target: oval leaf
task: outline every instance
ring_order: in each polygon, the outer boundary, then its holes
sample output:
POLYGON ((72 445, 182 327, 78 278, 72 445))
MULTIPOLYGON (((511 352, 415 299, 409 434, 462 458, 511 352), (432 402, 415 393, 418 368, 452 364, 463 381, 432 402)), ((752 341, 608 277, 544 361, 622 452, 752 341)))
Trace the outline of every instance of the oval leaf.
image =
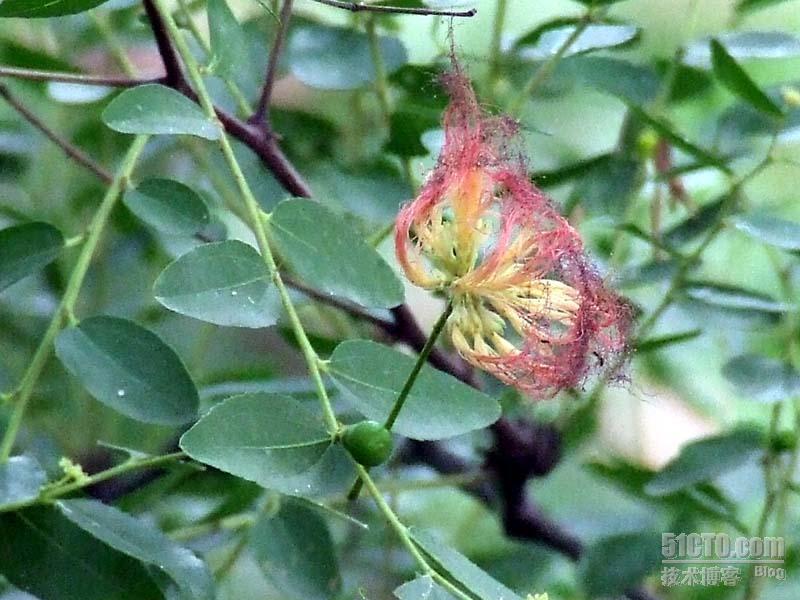
POLYGON ((772 101, 755 83, 718 40, 714 39, 711 42, 711 53, 713 70, 716 76, 730 91, 755 108, 765 113, 779 117, 783 115, 781 108, 772 101))
POLYGON ((4 577, 14 585, 42 600, 163 600, 164 596, 159 591, 146 568, 139 562, 109 547, 68 520, 55 507, 37 507, 0 515, 0 563, 4 577))
POLYGON ((660 566, 661 556, 654 549, 660 548, 661 536, 659 532, 646 531, 616 535, 603 538, 591 545, 581 559, 580 570, 584 588, 590 597, 609 597, 618 595, 638 584, 648 574, 660 566))
POLYGON ((140 219, 157 230, 168 234, 179 235, 193 235, 208 225, 210 218, 208 208, 199 194, 184 184, 170 179, 148 179, 143 181, 134 189, 128 189, 123 198, 124 205, 140 219))
POLYGON ((41 487, 47 480, 45 472, 34 458, 27 456, 13 456, 6 462, 0 465, 0 506, 2 505, 34 499, 38 496, 41 487))
POLYGON ((185 597, 200 600, 210 600, 214 599, 213 580, 205 564, 190 551, 176 544, 154 526, 95 500, 83 499, 57 501, 56 506, 67 519, 85 531, 113 548, 146 564, 150 564, 163 571, 172 579, 185 597))
MULTIPOLYGON (((562 56, 569 56, 595 50, 626 45, 636 40, 639 31, 636 27, 624 25, 595 24, 585 28, 572 43, 562 56)), ((519 55, 524 59, 541 61, 552 57, 574 32, 578 25, 549 29, 539 36, 535 45, 519 47, 519 55)))
POLYGON ((455 600, 455 597, 437 583, 429 575, 419 576, 419 577, 400 586, 394 590, 394 594, 398 600, 455 600))
POLYGON ((102 4, 108 0, 51 0, 47 1, 39 0, 4 0, 0 5, 0 17, 40 18, 70 15, 87 11, 102 4))
POLYGON ((736 387, 741 396, 764 402, 775 402, 784 400, 800 394, 800 376, 790 363, 756 355, 742 355, 732 359, 724 365, 722 372, 726 379, 736 387))
POLYGON ((736 217, 733 221, 734 226, 741 231, 767 244, 786 250, 800 250, 800 224, 798 223, 766 215, 755 214, 736 217))
MULTIPOLYGON (((375 71, 367 35, 348 28, 339 28, 313 24, 295 27, 288 42, 285 55, 286 63, 292 74, 305 84, 315 88, 333 90, 348 90, 362 87, 375 80, 375 71)), ((381 36, 379 40, 381 54, 387 72, 392 73, 408 61, 404 45, 397 38, 381 36)))
POLYGON ((691 299, 716 307, 737 311, 748 311, 775 314, 780 314, 792 310, 792 306, 788 304, 779 302, 769 296, 733 286, 720 285, 704 282, 690 282, 687 287, 686 294, 691 299))
POLYGON ((403 302, 403 286, 391 268, 373 248, 360 238, 359 234, 340 217, 320 203, 305 199, 293 199, 278 204, 269 221, 272 238, 281 255, 301 278, 314 287, 330 294, 341 296, 367 307, 393 307, 403 302))
POLYGON ((696 441, 684 447, 678 456, 669 463, 645 485, 645 493, 657 496, 663 496, 712 479, 745 463, 763 449, 763 437, 759 432, 749 429, 739 429, 730 432, 696 441))
POLYGON ((93 397, 110 407, 132 418, 149 423, 172 425, 185 423, 195 418, 198 405, 198 392, 179 356, 155 334, 128 320, 112 317, 101 316, 87 319, 61 332, 56 341, 56 353, 59 359, 93 397))
POLYGON ((289 397, 262 393, 252 393, 232 397, 215 406, 181 437, 180 446, 192 458, 266 487, 286 493, 302 495, 309 490, 297 487, 298 477, 312 469, 321 459, 331 445, 331 437, 317 417, 299 402, 289 397))
POLYGON ((200 246, 183 255, 166 267, 154 283, 154 293, 157 300, 167 308, 179 313, 218 325, 255 328, 266 327, 274 324, 277 318, 278 305, 267 268, 262 258, 254 248, 240 241, 229 240, 200 246))
POLYGON ((250 535, 250 547, 264 574, 287 598, 302 600, 327 600, 336 596, 341 589, 342 583, 336 558, 336 551, 325 520, 313 509, 303 505, 297 500, 289 500, 282 503, 277 514, 261 519, 253 528, 250 535))
MULTIPOLYGON (((451 437, 488 426, 500 417, 500 407, 497 401, 452 377, 425 365, 419 375, 392 430, 412 439, 431 440, 451 437)), ((338 346, 331 357, 329 372, 337 386, 344 391, 355 407, 368 418, 379 421, 386 419, 415 362, 413 358, 378 343, 363 340, 345 341, 338 346)))
POLYGON ((219 139, 220 133, 218 126, 209 119, 198 105, 176 90, 159 84, 145 84, 125 91, 111 101, 102 113, 102 118, 108 127, 118 132, 136 134, 151 134, 192 135, 211 140, 219 139))
POLYGON ((58 230, 50 225, 40 222, 33 222, 14 226, 0 230, 0 291, 21 279, 42 268, 57 258, 64 246, 64 238, 58 230))

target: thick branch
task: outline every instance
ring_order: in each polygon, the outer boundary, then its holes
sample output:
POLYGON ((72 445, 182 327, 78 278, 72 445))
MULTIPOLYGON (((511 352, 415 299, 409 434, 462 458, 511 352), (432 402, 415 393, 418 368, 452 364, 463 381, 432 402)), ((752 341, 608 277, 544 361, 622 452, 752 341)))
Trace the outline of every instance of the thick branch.
POLYGON ((113 180, 113 176, 76 146, 50 128, 11 94, 5 85, 0 84, 0 95, 24 118, 32 125, 63 150, 75 162, 94 174, 106 184, 110 184, 113 180))
POLYGON ((366 4, 359 2, 351 2, 339 0, 313 0, 319 3, 353 12, 367 12, 418 15, 460 17, 471 17, 477 15, 477 9, 459 10, 435 9, 426 8, 398 7, 366 4))
POLYGON ((269 57, 265 78, 258 104, 256 110, 249 120, 252 123, 263 124, 268 120, 268 116, 271 98, 277 73, 277 69, 280 55, 282 51, 284 42, 291 18, 293 0, 284 0, 280 13, 279 22, 271 51, 269 57))
POLYGON ((27 80, 47 82, 51 81, 94 86, 125 87, 133 87, 149 83, 166 83, 166 77, 140 78, 133 78, 121 76, 113 76, 91 75, 80 73, 75 73, 30 69, 7 66, 0 66, 0 77, 8 77, 27 80))
POLYGON ((155 5, 152 0, 143 0, 143 4, 154 35, 155 40, 166 72, 166 84, 183 93, 190 91, 190 87, 183 72, 180 61, 168 33, 164 23, 155 5))

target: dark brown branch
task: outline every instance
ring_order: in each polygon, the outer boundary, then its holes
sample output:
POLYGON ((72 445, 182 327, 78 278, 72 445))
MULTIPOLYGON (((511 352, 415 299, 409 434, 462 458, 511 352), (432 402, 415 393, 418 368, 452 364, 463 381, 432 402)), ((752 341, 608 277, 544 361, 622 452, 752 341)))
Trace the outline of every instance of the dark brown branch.
POLYGON ((258 104, 254 114, 250 117, 249 122, 259 124, 263 124, 267 122, 271 98, 277 73, 277 69, 280 55, 282 51, 284 42, 291 18, 293 0, 284 0, 279 17, 279 21, 269 58, 264 82, 258 104))
POLYGON ((151 27, 166 73, 165 84, 183 93, 188 93, 191 89, 185 76, 177 53, 174 48, 165 24, 162 19, 157 8, 152 0, 143 0, 143 5, 151 27))
POLYGON ((20 68, 9 66, 0 66, 0 77, 8 77, 27 80, 47 82, 51 81, 94 86, 125 87, 131 87, 151 83, 165 83, 166 77, 140 78, 133 78, 121 76, 113 76, 91 75, 80 73, 73 73, 20 68))
POLYGON ((402 7, 398 7, 366 4, 359 2, 351 2, 339 0, 313 0, 319 3, 353 12, 360 12, 365 11, 370 12, 415 15, 441 16, 458 17, 471 17, 477 15, 477 9, 474 8, 466 10, 456 10, 402 7))
POLYGON ((92 173, 105 183, 110 184, 113 180, 113 176, 81 150, 59 134, 54 131, 28 109, 12 94, 5 85, 0 84, 0 96, 23 117, 32 125, 63 150, 72 160, 92 173))

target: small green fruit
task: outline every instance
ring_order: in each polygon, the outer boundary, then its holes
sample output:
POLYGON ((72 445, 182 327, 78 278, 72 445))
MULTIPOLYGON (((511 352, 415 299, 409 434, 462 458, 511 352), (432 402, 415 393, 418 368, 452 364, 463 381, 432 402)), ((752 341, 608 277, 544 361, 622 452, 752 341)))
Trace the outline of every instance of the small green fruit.
POLYGON ((371 467, 379 465, 386 461, 391 453, 393 445, 391 433, 378 422, 365 420, 355 424, 345 427, 341 438, 343 445, 351 455, 355 461, 364 466, 371 467))

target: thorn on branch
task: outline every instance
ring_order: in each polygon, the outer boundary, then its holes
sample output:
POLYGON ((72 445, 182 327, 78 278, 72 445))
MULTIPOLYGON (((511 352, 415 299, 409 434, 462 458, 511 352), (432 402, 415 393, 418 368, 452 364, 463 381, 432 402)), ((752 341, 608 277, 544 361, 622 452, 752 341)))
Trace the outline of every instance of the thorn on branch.
POLYGON ((314 0, 315 2, 353 12, 368 12, 398 14, 457 17, 474 17, 477 13, 477 9, 457 10, 403 7, 389 6, 366 4, 359 2, 355 2, 339 0, 314 0))

